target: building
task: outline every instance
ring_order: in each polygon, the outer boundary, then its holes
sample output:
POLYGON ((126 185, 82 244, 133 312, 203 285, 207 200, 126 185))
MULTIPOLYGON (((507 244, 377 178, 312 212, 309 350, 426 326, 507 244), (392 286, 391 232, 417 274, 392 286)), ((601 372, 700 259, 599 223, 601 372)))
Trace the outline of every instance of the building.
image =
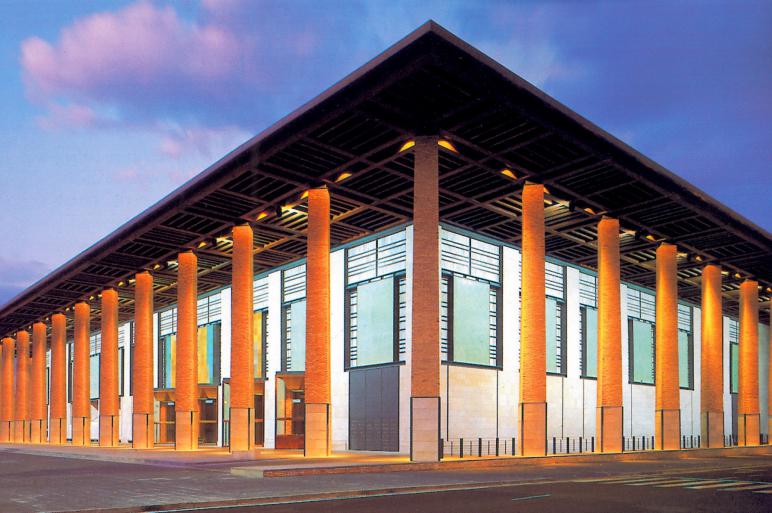
POLYGON ((147 447, 164 443, 183 451, 218 444, 237 452, 254 448, 302 448, 312 457, 344 450, 397 451, 417 460, 435 460, 470 439, 502 452, 535 455, 574 449, 605 451, 760 444, 769 432, 769 303, 772 292, 772 237, 764 231, 586 120, 430 21, 332 88, 237 149, 179 189, 23 292, 0 310, 2 361, 0 368, 0 441, 14 442, 147 447))

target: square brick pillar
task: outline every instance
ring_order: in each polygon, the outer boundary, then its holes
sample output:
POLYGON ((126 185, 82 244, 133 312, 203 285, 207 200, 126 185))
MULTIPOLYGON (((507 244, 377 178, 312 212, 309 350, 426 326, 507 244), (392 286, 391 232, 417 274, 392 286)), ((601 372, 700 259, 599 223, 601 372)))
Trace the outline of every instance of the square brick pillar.
POLYGON ((67 418, 66 411, 67 399, 66 394, 67 368, 65 348, 66 340, 66 316, 60 312, 51 316, 51 351, 50 386, 50 412, 49 443, 57 445, 64 444, 67 438, 67 418))
POLYGON ((540 184, 525 184, 522 193, 522 270, 521 300, 520 403, 519 407, 520 427, 520 454, 526 456, 546 455, 547 447, 546 359, 546 301, 545 266, 544 186, 540 184))
POLYGON ((615 219, 604 218, 598 224, 598 358, 596 431, 598 435, 598 448, 600 452, 622 452, 623 437, 622 361, 620 283, 619 221, 615 219))
POLYGON ((723 381, 723 324, 722 307, 721 270, 719 266, 713 265, 706 265, 702 271, 701 336, 701 439, 705 447, 711 448, 724 447, 723 381))
POLYGON ((153 350, 153 277, 149 272, 145 271, 135 274, 135 298, 134 351, 132 365, 133 388, 132 445, 134 449, 149 449, 154 447, 154 419, 153 350))
POLYGON ((47 432, 46 381, 46 365, 47 336, 45 323, 39 322, 32 325, 32 356, 30 364, 29 402, 30 432, 30 443, 37 444, 42 444, 46 442, 47 432))
POLYGON ((440 356, 439 352, 440 336, 440 313, 439 206, 439 161, 438 138, 434 136, 416 137, 414 149, 414 204, 412 295, 411 401, 410 422, 411 433, 410 456, 412 461, 438 461, 440 457, 440 356))
POLYGON ((200 418, 198 399, 197 346, 197 257, 193 252, 188 251, 178 254, 178 328, 176 342, 175 415, 175 450, 186 451, 198 449, 200 418))
POLYGON ((254 447, 254 374, 253 275, 253 231, 249 224, 234 226, 232 233, 233 242, 232 263, 231 326, 230 420, 229 425, 230 433, 229 440, 231 452, 248 451, 254 447))
POLYGON ((29 375, 30 359, 29 355, 30 339, 28 331, 18 331, 17 336, 16 367, 15 402, 14 443, 28 443, 30 438, 29 421, 29 375))
POLYGON ((77 302, 75 308, 73 355, 72 425, 72 444, 76 446, 83 446, 90 445, 91 436, 90 431, 91 416, 90 393, 90 364, 89 360, 90 326, 90 305, 85 302, 77 302))
POLYGON ((305 370, 305 455, 309 457, 325 457, 331 455, 331 415, 330 411, 331 397, 330 356, 330 200, 329 191, 325 188, 310 189, 308 196, 307 263, 306 355, 305 370))
POLYGON ((107 289, 102 292, 101 315, 100 389, 99 412, 99 445, 103 447, 117 447, 119 443, 119 428, 120 424, 119 411, 118 350, 118 293, 113 289, 107 289))
POLYGON ((14 367, 15 339, 8 337, 2 339, 2 359, 0 362, 0 443, 8 443, 13 441, 14 403, 14 367))
POLYGON ((680 450, 681 437, 680 410, 679 361, 678 355, 677 280, 677 249, 675 245, 662 243, 656 250, 656 329, 655 438, 656 448, 663 450, 680 450))
POLYGON ((739 326, 740 330, 739 353, 738 428, 738 445, 744 446, 759 445, 760 441, 760 417, 758 365, 758 282, 746 279, 740 286, 740 315, 739 326))

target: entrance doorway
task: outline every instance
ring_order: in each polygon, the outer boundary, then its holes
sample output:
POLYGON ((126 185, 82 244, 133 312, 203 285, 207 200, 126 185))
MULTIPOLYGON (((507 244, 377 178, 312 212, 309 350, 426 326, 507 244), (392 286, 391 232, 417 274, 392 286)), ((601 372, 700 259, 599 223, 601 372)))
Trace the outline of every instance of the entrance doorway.
POLYGON ((304 374, 287 374, 285 375, 277 375, 276 390, 276 449, 304 449, 305 423, 304 374))
POLYGON ((156 445, 174 445, 175 441, 175 415, 174 390, 156 390, 154 396, 154 415, 155 419, 154 426, 156 445))

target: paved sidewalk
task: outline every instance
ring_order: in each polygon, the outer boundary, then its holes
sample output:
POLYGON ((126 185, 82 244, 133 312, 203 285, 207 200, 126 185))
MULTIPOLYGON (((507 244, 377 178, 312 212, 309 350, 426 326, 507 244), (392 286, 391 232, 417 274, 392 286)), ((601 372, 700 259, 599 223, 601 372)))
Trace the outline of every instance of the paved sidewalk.
MULTIPOLYGON (((518 484, 548 480, 590 478, 666 471, 678 474, 705 472, 712 468, 739 467, 770 464, 771 447, 748 450, 691 451, 687 454, 650 453, 644 458, 632 454, 623 460, 567 457, 534 459, 520 458, 482 462, 474 460, 444 463, 435 469, 416 471, 411 467, 389 472, 304 475, 266 479, 233 475, 232 470, 245 466, 243 461, 204 463, 197 456, 189 456, 198 462, 194 464, 150 464, 139 462, 108 461, 83 458, 83 451, 66 448, 47 455, 33 446, 3 446, 0 450, 0 511, 7 513, 38 511, 73 511, 118 508, 129 511, 160 509, 161 505, 221 503, 307 496, 355 495, 383 490, 406 490, 421 487, 433 489, 473 484, 513 483, 518 484)), ((353 460, 358 458, 370 463, 378 456, 366 455, 307 461, 296 456, 291 460, 307 469, 329 469, 332 462, 348 461, 353 472, 366 466, 355 466, 353 460)), ((288 458, 267 458, 250 462, 254 466, 288 466, 288 458)), ((391 468, 405 467, 403 463, 394 463, 391 468)))

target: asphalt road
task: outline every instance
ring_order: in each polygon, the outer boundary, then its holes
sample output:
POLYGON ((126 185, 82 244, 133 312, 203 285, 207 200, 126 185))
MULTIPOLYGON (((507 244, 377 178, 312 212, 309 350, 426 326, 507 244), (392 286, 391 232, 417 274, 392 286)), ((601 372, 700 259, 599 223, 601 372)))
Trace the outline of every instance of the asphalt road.
POLYGON ((287 512, 433 512, 543 511, 602 512, 673 511, 772 512, 772 493, 758 493, 772 490, 772 457, 769 452, 755 455, 698 453, 676 460, 661 459, 652 453, 633 460, 613 461, 554 459, 537 460, 514 466, 479 468, 461 466, 434 471, 417 471, 353 474, 333 474, 259 479, 232 475, 229 464, 210 464, 185 468, 35 455, 0 448, 0 513, 48 511, 105 510, 118 507, 122 512, 164 510, 238 513, 252 511, 264 513, 287 512), (280 501, 284 504, 248 506, 263 501, 280 501), (303 497, 318 500, 298 502, 303 497), (211 508, 212 503, 229 506, 211 508))
POLYGON ((727 465, 725 469, 709 471, 694 469, 690 472, 664 471, 588 479, 579 478, 546 481, 513 486, 477 486, 448 491, 395 492, 376 495, 368 498, 352 498, 300 501, 285 501, 281 504, 197 509, 201 513, 374 513, 378 512, 423 513, 518 512, 541 513, 568 511, 572 513, 705 512, 719 512, 768 513, 772 511, 772 461, 761 461, 741 462, 736 466, 727 465))

